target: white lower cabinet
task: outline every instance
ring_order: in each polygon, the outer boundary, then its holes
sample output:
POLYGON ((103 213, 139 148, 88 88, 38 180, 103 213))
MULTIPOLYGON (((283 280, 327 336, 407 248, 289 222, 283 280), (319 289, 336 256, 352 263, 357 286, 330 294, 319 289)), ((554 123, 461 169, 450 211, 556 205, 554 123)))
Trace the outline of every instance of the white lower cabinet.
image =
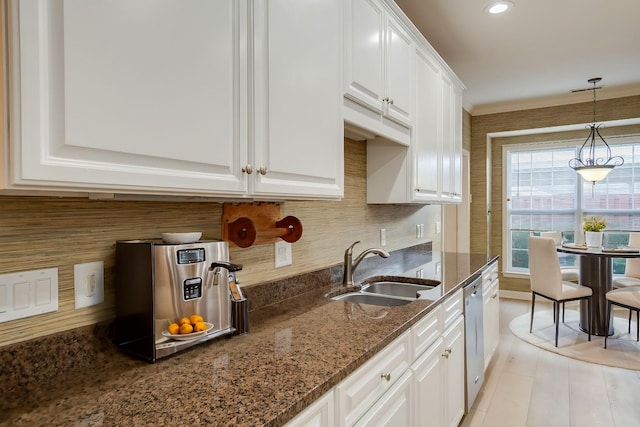
POLYGON ((344 421, 344 425, 353 425, 380 397, 406 371, 410 364, 410 334, 408 330, 336 386, 337 410, 338 420, 344 421))
POLYGON ((334 419, 335 415, 334 408, 334 394, 332 389, 313 403, 289 422, 286 426, 293 427, 330 427, 334 426, 334 419))
POLYGON ((443 340, 440 336, 416 361, 412 366, 414 387, 414 396, 416 421, 416 425, 440 427, 444 425, 442 421, 443 417, 444 397, 443 393, 444 377, 444 356, 443 358, 444 346, 443 340))
POLYGON ((483 331, 485 371, 499 343, 499 291, 498 268, 498 262, 495 262, 483 272, 483 331))
POLYGON ((460 316, 443 334, 444 354, 445 359, 443 373, 444 419, 443 426, 454 427, 458 425, 464 415, 465 405, 465 364, 464 321, 464 317, 460 316))
POLYGON ((414 425, 412 418, 412 408, 411 371, 407 370, 391 387, 365 414, 362 418, 357 421, 354 425, 359 427, 370 426, 384 426, 393 427, 414 425))
POLYGON ((286 426, 326 427, 330 426, 449 427, 456 427, 464 416, 465 400, 465 367, 464 324, 462 291, 460 290, 432 310, 399 337, 291 421, 286 426))

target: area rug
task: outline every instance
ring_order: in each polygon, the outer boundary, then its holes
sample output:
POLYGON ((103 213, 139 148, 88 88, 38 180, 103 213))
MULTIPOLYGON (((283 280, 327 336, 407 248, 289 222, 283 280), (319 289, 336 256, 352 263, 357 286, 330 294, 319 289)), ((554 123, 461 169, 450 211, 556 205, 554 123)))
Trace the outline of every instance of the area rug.
POLYGON ((536 310, 534 318, 532 333, 529 333, 530 311, 512 320, 510 324, 510 329, 516 336, 524 341, 541 348, 568 357, 592 363, 635 370, 640 370, 640 344, 636 340, 636 330, 635 313, 632 320, 631 333, 628 333, 628 318, 614 317, 614 334, 607 339, 607 349, 603 349, 604 337, 592 336, 592 342, 588 341, 587 334, 579 329, 579 312, 567 309, 565 313, 565 323, 560 323, 558 343, 558 348, 554 346, 555 329, 552 311, 536 310))

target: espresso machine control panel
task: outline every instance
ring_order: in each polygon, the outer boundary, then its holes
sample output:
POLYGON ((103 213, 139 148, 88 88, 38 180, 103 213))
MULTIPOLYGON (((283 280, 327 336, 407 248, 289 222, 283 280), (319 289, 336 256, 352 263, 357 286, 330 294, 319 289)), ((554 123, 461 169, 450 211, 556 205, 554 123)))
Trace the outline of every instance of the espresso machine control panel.
POLYGON ((183 300, 188 301, 198 299, 202 297, 202 279, 199 277, 185 280, 183 284, 183 300))

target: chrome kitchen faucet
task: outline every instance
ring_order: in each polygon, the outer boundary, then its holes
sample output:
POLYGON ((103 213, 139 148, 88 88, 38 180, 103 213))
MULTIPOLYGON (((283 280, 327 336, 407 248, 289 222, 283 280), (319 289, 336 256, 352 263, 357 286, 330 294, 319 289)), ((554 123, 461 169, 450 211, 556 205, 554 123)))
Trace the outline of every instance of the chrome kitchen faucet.
POLYGON ((357 241, 346 249, 344 256, 344 267, 343 286, 353 286, 353 274, 355 270, 361 261, 370 253, 374 253, 383 258, 389 258, 389 253, 383 249, 377 248, 371 248, 367 249, 360 254, 356 258, 354 262, 352 259, 353 247, 361 241, 357 241))

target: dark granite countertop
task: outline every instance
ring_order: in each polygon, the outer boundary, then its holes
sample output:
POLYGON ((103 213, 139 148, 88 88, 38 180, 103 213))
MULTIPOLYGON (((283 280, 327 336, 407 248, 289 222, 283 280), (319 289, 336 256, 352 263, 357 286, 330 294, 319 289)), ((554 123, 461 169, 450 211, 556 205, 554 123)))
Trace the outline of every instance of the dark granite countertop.
MULTIPOLYGON (((430 301, 418 301, 399 307, 377 307, 330 300, 324 296, 336 286, 317 287, 300 295, 250 313, 250 334, 209 341, 154 364, 138 361, 107 346, 101 346, 88 363, 78 363, 77 369, 65 370, 51 377, 38 378, 38 364, 48 361, 21 360, 20 349, 5 349, 0 358, 4 369, 19 369, 33 374, 14 379, 11 384, 4 384, 0 405, 0 425, 23 426, 76 426, 125 425, 129 426, 188 425, 229 426, 282 425, 338 383, 438 304, 430 301), (20 359, 8 367, 7 360, 12 357, 20 359)), ((425 267, 425 277, 442 280, 441 300, 475 277, 475 273, 497 257, 469 254, 435 253, 425 267), (434 267, 439 262, 441 266, 439 274, 434 267)), ((52 349, 51 359, 78 356, 52 349)))

